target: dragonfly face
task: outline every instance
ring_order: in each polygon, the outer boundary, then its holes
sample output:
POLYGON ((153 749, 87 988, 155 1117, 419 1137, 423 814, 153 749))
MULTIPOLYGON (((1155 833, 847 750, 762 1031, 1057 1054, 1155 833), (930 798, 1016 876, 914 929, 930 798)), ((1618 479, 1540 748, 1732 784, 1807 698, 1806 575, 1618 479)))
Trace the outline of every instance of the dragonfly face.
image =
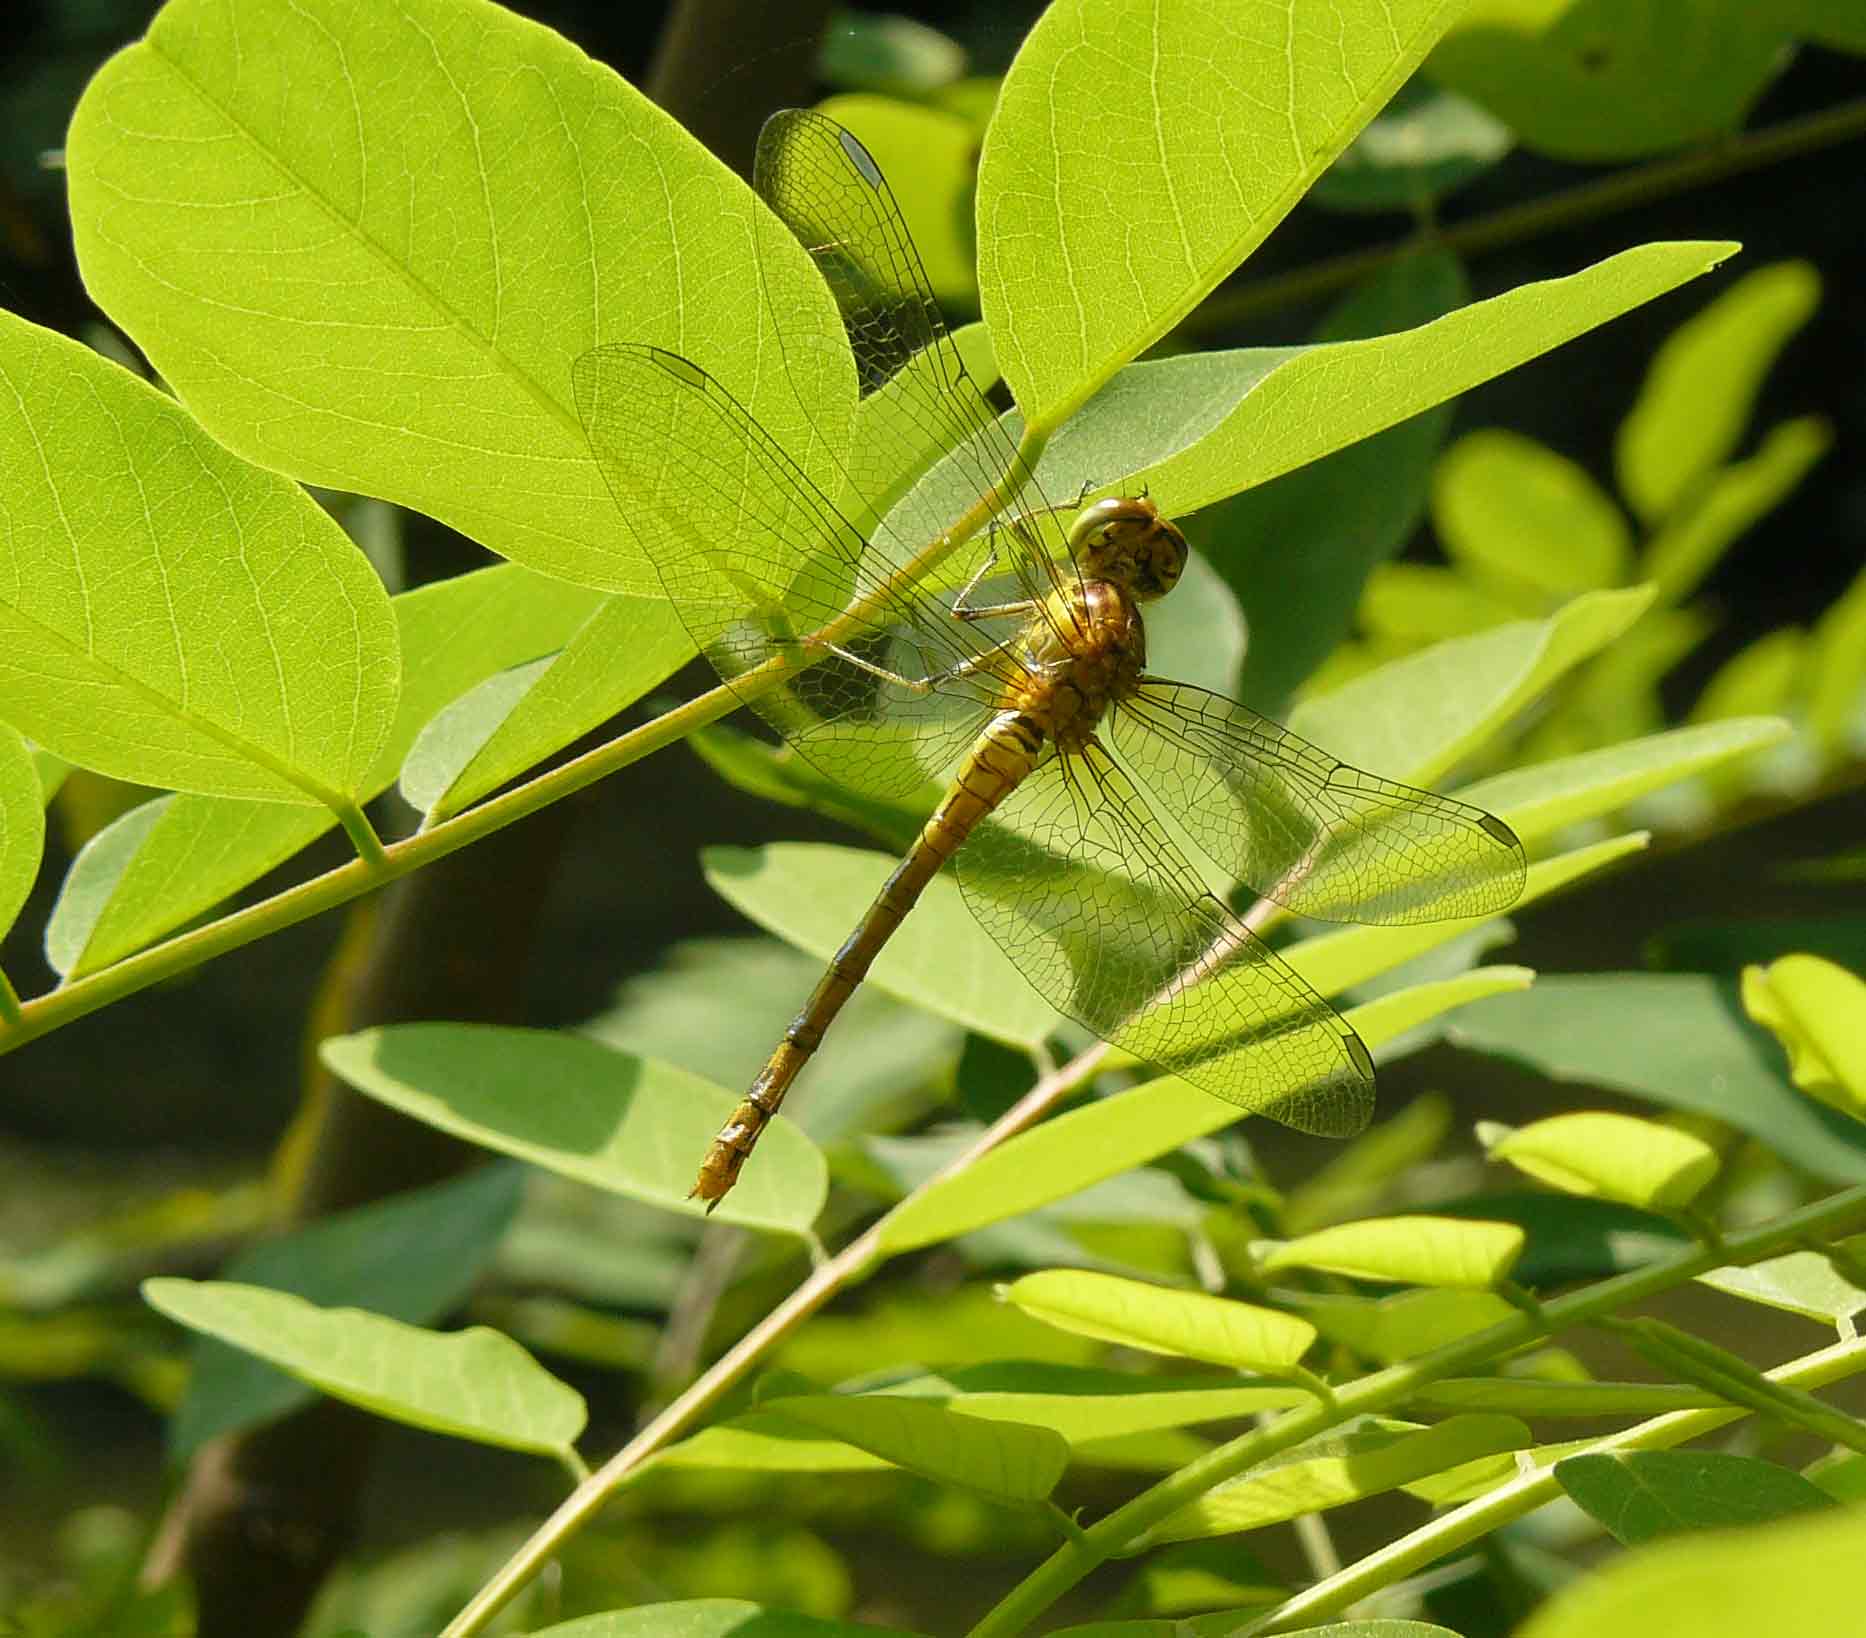
MULTIPOLYGON (((972 914, 1059 1014, 1235 1106, 1317 1134, 1352 1135, 1372 1109, 1373 1064, 1365 1046, 1324 997, 1208 888, 1171 833, 1175 828, 1223 875, 1292 912, 1320 919, 1395 925, 1490 916, 1519 896, 1526 862, 1510 827, 1480 809, 1350 767, 1223 695, 1145 674, 1141 606, 1174 588, 1188 560, 1184 536, 1143 493, 1085 506, 1064 537, 1031 472, 944 326, 900 212, 875 161, 852 135, 817 113, 777 114, 760 137, 755 186, 818 263, 839 305, 865 398, 887 397, 840 463, 843 486, 875 524, 860 529, 711 374, 661 349, 629 341, 594 348, 572 367, 578 408, 621 518, 720 676, 823 774, 873 798, 901 800, 938 778, 947 793, 707 1154, 695 1193, 710 1206, 727 1192, 788 1087, 921 891, 949 864, 972 914), (930 456, 942 456, 978 499, 957 522, 903 525, 885 497, 906 495, 930 456)), ((786 369, 813 357, 819 341, 771 305, 786 369)))
POLYGON ((1081 576, 1087 580, 1105 580, 1121 586, 1137 601, 1144 602, 1164 595, 1175 587, 1187 562, 1188 548, 1183 534, 1146 496, 1136 497, 1110 497, 1094 502, 1079 513, 1069 532, 1070 546, 1081 576))

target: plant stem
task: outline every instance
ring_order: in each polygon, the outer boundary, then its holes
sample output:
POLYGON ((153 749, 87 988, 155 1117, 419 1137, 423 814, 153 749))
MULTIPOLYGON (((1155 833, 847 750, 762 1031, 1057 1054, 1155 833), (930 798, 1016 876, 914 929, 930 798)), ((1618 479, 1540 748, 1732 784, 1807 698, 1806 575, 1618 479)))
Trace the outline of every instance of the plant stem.
MULTIPOLYGON (((1348 1610, 1351 1606, 1555 1499, 1560 1492, 1553 1463, 1531 1470, 1406 1535, 1287 1600, 1249 1631, 1255 1635, 1305 1627, 1348 1610)), ((1751 1412, 1732 1406, 1669 1413, 1600 1439, 1595 1450, 1671 1448, 1742 1418, 1751 1412)), ((1866 1371, 1866 1339, 1852 1338, 1766 1372, 1771 1382, 1807 1391, 1866 1371)))
POLYGON ((1037 1122, 1049 1109, 1094 1073, 1107 1050, 1100 1042, 1041 1080, 950 1164, 899 1202, 896 1207, 809 1276, 558 1508, 443 1629, 438 1638, 467 1638, 480 1630, 606 1502, 612 1493, 657 1453, 687 1431, 774 1346, 843 1289, 859 1281, 882 1256, 883 1233, 890 1218, 939 1183, 966 1170, 999 1145, 1037 1122))
POLYGON ((1202 333, 1234 327, 1244 319, 1338 291, 1403 258, 1427 242, 1470 256, 1604 215, 1633 208, 1690 188, 1866 134, 1866 97, 1756 132, 1706 146, 1683 156, 1617 172, 1534 201, 1454 226, 1325 260, 1215 296, 1191 314, 1181 331, 1202 333))
POLYGON ((1538 1320, 1526 1313, 1335 1389, 1334 1409, 1318 1405, 1297 1407, 1283 1414, 1268 1427, 1216 1447, 1087 1529, 1081 1541, 1065 1544, 1017 1586, 972 1629, 969 1638, 1006 1638, 1019 1632, 1064 1593, 1149 1528, 1225 1480, 1351 1416, 1387 1410, 1429 1382, 1463 1371, 1541 1337, 1545 1330, 1587 1322, 1647 1298, 1724 1264, 1757 1261, 1808 1233, 1830 1233, 1849 1220, 1866 1215, 1866 1185, 1843 1192, 1761 1228, 1732 1236, 1720 1255, 1701 1247, 1547 1302, 1538 1320))
POLYGON ((17 994, 3 970, 0 970, 0 1022, 11 1028, 19 1026, 23 1020, 22 1008, 17 994))

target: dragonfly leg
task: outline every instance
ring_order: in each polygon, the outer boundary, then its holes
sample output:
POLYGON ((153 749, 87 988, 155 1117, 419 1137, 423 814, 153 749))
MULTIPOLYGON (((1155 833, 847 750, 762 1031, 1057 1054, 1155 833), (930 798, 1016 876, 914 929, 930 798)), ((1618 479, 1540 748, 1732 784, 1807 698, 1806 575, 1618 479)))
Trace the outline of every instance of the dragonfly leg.
POLYGON ((971 606, 969 599, 974 590, 996 567, 1000 556, 994 543, 984 561, 958 594, 948 611, 953 618, 968 622, 987 618, 1012 617, 1028 618, 1039 606, 1036 601, 1026 598, 1007 603, 984 606, 971 606))

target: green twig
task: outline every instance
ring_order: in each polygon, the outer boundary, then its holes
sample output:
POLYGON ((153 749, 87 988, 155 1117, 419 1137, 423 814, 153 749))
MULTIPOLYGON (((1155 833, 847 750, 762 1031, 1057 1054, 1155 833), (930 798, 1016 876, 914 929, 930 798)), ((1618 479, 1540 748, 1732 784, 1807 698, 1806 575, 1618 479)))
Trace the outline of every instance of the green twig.
POLYGON ((0 1023, 4 1023, 9 1029, 18 1026, 23 1020, 22 1008, 17 994, 3 970, 0 970, 0 1023))

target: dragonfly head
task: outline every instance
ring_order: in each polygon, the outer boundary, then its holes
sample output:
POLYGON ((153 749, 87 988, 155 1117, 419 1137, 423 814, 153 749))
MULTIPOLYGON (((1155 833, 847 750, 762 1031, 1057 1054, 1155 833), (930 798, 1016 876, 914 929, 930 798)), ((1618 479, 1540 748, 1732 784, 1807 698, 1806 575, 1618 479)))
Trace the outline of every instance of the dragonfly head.
POLYGON ((1189 551, 1183 535, 1145 495, 1138 497, 1106 497, 1081 509, 1070 529, 1069 540, 1078 567, 1086 579, 1110 581, 1124 587, 1136 601, 1148 601, 1172 590, 1184 569, 1189 551))

